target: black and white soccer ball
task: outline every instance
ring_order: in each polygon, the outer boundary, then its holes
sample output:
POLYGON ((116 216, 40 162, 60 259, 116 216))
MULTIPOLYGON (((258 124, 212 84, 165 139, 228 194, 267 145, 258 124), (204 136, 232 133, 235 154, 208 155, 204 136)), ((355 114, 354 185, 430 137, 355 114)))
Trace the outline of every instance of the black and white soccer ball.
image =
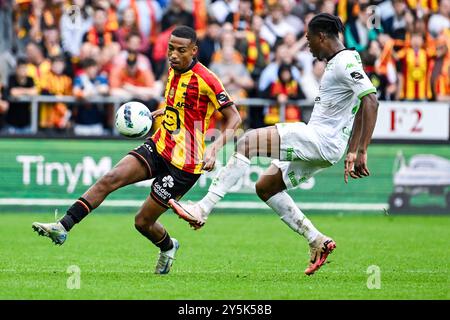
POLYGON ((132 138, 138 138, 143 137, 148 134, 152 126, 153 119, 151 113, 147 107, 143 104, 135 101, 131 101, 124 104, 120 106, 116 113, 115 120, 115 126, 120 134, 127 137, 132 138))

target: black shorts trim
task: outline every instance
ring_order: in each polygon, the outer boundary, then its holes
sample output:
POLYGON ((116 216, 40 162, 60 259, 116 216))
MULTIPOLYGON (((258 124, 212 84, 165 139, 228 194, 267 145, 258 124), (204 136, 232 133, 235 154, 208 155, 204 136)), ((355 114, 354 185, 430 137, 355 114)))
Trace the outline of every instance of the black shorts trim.
POLYGON ((146 177, 151 178, 152 176, 152 171, 150 165, 144 157, 138 153, 134 151, 130 151, 128 154, 133 156, 146 167, 148 176, 146 177))
POLYGON ((170 207, 169 205, 165 203, 161 200, 159 199, 157 195, 153 193, 153 190, 150 194, 151 198, 154 200, 160 205, 166 208, 167 209, 171 208, 170 207))

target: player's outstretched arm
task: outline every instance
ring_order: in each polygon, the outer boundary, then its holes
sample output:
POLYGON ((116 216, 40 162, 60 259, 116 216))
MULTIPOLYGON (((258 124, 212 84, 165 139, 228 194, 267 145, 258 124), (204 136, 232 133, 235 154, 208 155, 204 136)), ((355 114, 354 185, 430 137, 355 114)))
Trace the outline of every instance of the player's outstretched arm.
POLYGON ((225 122, 223 131, 218 138, 206 149, 203 161, 203 169, 207 171, 213 170, 214 168, 216 157, 217 152, 229 141, 233 138, 236 130, 242 122, 239 112, 237 110, 234 104, 220 110, 220 111, 224 117, 225 122))
POLYGON ((369 94, 363 97, 361 101, 361 106, 356 115, 351 140, 350 138, 347 154, 345 161, 344 181, 347 183, 349 174, 354 179, 371 175, 367 165, 367 149, 371 139, 375 126, 377 117, 378 103, 376 95, 374 94, 369 94))

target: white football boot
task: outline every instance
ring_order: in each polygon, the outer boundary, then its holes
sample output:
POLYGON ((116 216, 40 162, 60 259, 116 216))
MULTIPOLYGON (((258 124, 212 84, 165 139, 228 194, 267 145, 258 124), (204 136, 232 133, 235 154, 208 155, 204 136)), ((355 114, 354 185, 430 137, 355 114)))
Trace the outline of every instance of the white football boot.
POLYGON ((52 240, 55 245, 61 245, 66 241, 68 233, 60 222, 50 223, 44 223, 34 222, 32 225, 33 230, 39 234, 40 236, 44 236, 48 237, 52 240))
POLYGON ((155 274, 165 274, 169 273, 170 270, 174 260, 175 260, 175 255, 179 247, 179 243, 178 242, 175 238, 171 238, 171 240, 173 244, 173 248, 167 251, 160 251, 158 260, 155 269, 155 274))

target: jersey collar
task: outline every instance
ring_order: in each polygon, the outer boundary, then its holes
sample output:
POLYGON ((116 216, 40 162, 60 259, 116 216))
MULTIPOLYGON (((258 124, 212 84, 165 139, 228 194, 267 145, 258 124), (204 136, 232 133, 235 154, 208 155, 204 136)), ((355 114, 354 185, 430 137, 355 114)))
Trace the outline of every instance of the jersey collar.
POLYGON ((194 57, 190 65, 189 66, 189 67, 179 73, 181 74, 185 73, 192 69, 196 64, 198 61, 196 57, 194 57))
POLYGON ((350 48, 344 48, 336 52, 331 56, 327 58, 326 57, 327 63, 330 62, 331 58, 332 59, 338 54, 343 51, 348 50, 353 50, 351 51, 357 50, 354 47, 350 48))

